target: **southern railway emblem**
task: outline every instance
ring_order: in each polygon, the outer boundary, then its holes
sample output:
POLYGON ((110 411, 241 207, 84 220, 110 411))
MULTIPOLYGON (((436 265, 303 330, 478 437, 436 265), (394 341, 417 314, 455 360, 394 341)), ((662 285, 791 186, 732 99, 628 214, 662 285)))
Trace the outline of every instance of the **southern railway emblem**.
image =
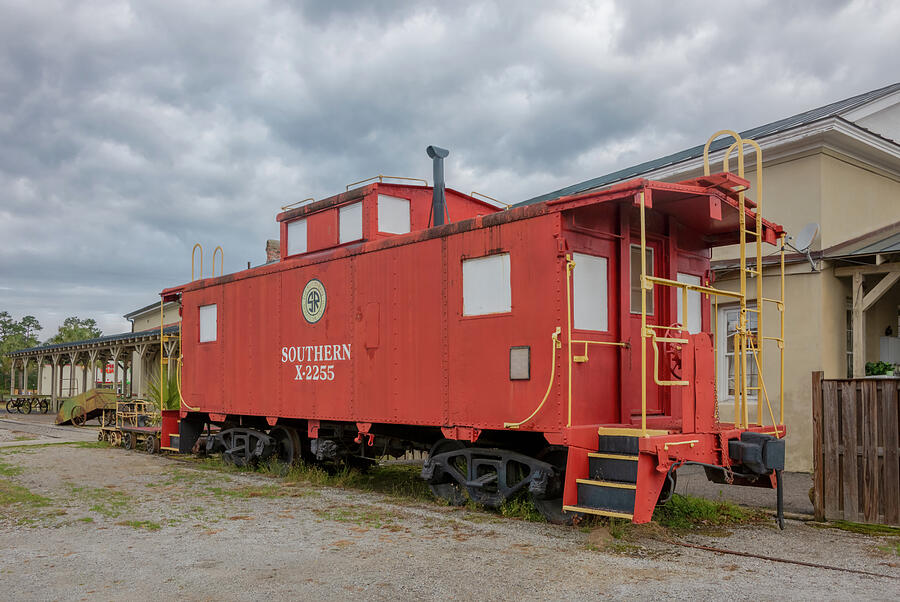
POLYGON ((309 323, 313 324, 319 321, 324 314, 326 306, 326 293, 324 285, 317 279, 311 279, 304 288, 301 297, 301 311, 304 317, 309 323))

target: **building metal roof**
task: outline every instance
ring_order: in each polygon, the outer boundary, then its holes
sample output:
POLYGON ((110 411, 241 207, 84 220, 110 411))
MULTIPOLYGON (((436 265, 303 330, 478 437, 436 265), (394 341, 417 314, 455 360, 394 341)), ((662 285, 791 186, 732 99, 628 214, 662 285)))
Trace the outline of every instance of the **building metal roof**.
POLYGON ((885 254, 888 253, 900 252, 900 232, 874 242, 861 248, 852 251, 849 255, 885 254))
MULTIPOLYGON (((767 124, 740 132, 741 138, 750 138, 755 140, 798 127, 804 126, 823 119, 838 116, 863 105, 900 90, 900 82, 864 93, 767 124)), ((691 148, 620 170, 523 201, 512 206, 529 205, 610 185, 617 182, 630 179, 652 171, 703 156, 704 145, 699 145, 691 148)), ((724 137, 716 140, 710 145, 710 153, 727 148, 734 140, 724 137)))
MULTIPOLYGON (((110 346, 114 343, 128 344, 150 341, 159 339, 160 328, 142 331, 123 333, 103 336, 95 338, 56 344, 43 345, 30 348, 16 350, 6 355, 10 357, 18 357, 26 355, 61 353, 79 351, 89 348, 110 346)), ((177 324, 168 326, 163 329, 163 335, 173 335, 178 334, 180 326, 177 324)))
MULTIPOLYGON (((161 304, 157 301, 146 306, 128 313, 123 316, 125 319, 130 320, 144 314, 148 313, 152 310, 158 312, 161 304)), ((170 306, 173 302, 167 302, 164 306, 170 306)))

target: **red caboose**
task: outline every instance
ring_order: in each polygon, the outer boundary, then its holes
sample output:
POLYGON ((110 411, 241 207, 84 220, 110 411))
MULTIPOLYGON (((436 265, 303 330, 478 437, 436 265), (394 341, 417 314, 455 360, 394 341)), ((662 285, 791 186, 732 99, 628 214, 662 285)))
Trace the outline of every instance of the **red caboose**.
MULTIPOLYGON (((719 294, 739 298, 745 316, 745 296, 710 288, 710 248, 744 242, 752 232, 759 244, 777 242, 782 228, 760 219, 744 195, 748 182, 726 172, 675 184, 638 179, 608 189, 505 210, 443 187, 439 163, 445 151, 428 149, 435 161, 436 187, 376 182, 280 214, 281 261, 233 274, 199 280, 163 291, 163 301, 181 300, 181 450, 190 449, 207 423, 223 429, 208 439, 208 448, 239 464, 278 453, 283 459, 364 464, 412 449, 430 450, 422 472, 436 494, 456 504, 468 497, 491 506, 526 490, 548 519, 559 521, 584 512, 648 521, 675 468, 686 463, 703 464, 712 478, 773 486, 783 464, 783 427, 751 422, 745 411, 728 424, 717 420, 710 298, 719 294)), ((754 337, 742 322, 734 341, 752 362, 755 357, 754 337)))

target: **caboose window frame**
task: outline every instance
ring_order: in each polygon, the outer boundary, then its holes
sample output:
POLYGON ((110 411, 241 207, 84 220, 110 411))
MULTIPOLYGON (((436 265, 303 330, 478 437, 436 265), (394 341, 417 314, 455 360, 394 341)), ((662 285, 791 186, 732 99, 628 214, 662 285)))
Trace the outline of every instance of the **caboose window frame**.
POLYGON ((364 236, 364 220, 363 205, 362 201, 360 201, 340 207, 338 213, 339 223, 338 227, 339 233, 339 244, 345 244, 362 240, 364 236))
MULTIPOLYGON (((638 244, 631 244, 629 257, 630 281, 630 298, 629 305, 631 314, 641 315, 640 298, 640 252, 641 246, 638 244), (635 261, 635 251, 637 251, 637 261, 635 261), (637 277, 637 286, 635 286, 635 278, 637 277)), ((647 260, 648 276, 655 276, 655 249, 649 245, 645 248, 648 254, 647 260)), ((655 315, 655 290, 650 288, 647 292, 647 310, 646 315, 651 316, 655 315)))
POLYGON ((198 343, 215 343, 218 339, 217 303, 202 305, 198 307, 198 343))
POLYGON ((512 280, 511 255, 508 250, 498 253, 476 257, 461 257, 462 285, 462 318, 477 318, 512 314, 512 280), (467 271, 467 265, 471 268, 467 271))
POLYGON ((308 252, 308 227, 306 217, 286 223, 286 235, 287 239, 286 252, 288 256, 303 254, 308 252))
POLYGON ((609 332, 609 257, 581 252, 573 252, 573 259, 575 263, 572 286, 573 292, 573 329, 597 332, 609 332), (596 273, 591 268, 597 269, 596 273))

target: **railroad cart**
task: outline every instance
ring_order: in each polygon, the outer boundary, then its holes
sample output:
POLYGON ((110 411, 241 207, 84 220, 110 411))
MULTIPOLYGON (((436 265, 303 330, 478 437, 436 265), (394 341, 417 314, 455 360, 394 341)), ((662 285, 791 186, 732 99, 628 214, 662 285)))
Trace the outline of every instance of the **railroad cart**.
POLYGON ((744 174, 744 145, 757 150, 757 175, 762 161, 755 143, 730 132, 736 142, 714 142, 726 158, 723 171, 674 183, 635 179, 610 188, 504 209, 444 187, 441 149, 428 147, 436 166, 434 187, 377 181, 279 213, 281 261, 236 273, 197 280, 162 291, 160 301, 181 303, 180 356, 160 360, 177 366, 181 399, 179 448, 188 451, 209 423, 222 428, 207 440, 207 449, 240 464, 276 455, 287 461, 370 463, 379 455, 429 450, 422 472, 435 494, 454 504, 470 499, 492 506, 526 491, 546 518, 564 523, 585 512, 646 522, 672 489, 677 467, 702 464, 711 480, 776 488, 784 461, 783 392, 760 368, 764 349, 784 357, 783 228, 760 217, 762 183, 758 178, 751 202, 744 174), (710 269, 711 249, 728 245, 740 246, 740 291, 717 290, 710 269), (762 298, 762 247, 777 244, 783 262, 781 299, 762 298), (752 287, 760 304, 769 303, 780 313, 781 336, 764 336, 762 310, 749 301, 752 287), (729 325, 718 323, 717 305, 732 304, 739 319, 729 325), (734 397, 734 415, 720 415, 716 389, 734 397), (729 366, 716 367, 717 346, 728 346, 729 366), (738 157, 738 174, 729 173, 727 155, 738 157))

